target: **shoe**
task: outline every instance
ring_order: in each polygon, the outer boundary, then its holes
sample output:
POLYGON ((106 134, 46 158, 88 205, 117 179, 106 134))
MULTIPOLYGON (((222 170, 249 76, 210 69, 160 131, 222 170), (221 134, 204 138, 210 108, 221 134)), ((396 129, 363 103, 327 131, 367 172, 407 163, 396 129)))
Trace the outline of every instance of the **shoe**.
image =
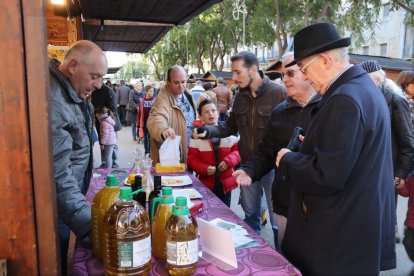
POLYGON ((395 225, 395 235, 396 243, 400 243, 401 242, 401 238, 399 234, 398 225, 395 225))
POLYGON ((119 165, 116 163, 115 162, 112 166, 112 168, 119 168, 119 165))
POLYGON ((135 138, 133 138, 133 141, 137 141, 137 139, 135 138))
POLYGON ((99 168, 103 169, 101 168, 106 168, 106 164, 104 163, 102 163, 99 167, 99 168))

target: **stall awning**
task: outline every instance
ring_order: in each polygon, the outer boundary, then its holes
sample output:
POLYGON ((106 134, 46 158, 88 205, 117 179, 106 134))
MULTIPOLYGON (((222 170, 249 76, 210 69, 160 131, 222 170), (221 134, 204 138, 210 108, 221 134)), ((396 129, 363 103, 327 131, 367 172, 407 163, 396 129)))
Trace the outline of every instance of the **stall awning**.
POLYGON ((145 53, 169 31, 173 26, 185 24, 187 22, 221 0, 111 0, 74 0, 65 2, 69 2, 68 14, 71 16, 82 14, 83 22, 82 24, 83 38, 93 41, 99 45, 105 51, 116 51, 140 53, 145 53))

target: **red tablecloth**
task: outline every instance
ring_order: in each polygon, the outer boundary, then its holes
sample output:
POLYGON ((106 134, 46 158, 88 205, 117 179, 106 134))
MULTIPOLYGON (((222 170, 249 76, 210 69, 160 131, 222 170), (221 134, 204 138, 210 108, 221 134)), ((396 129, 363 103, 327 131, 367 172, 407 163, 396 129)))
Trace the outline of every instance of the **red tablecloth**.
MULTIPOLYGON (((238 269, 228 271, 224 271, 212 264, 202 259, 199 259, 198 268, 195 275, 258 275, 268 276, 271 275, 301 275, 299 271, 260 237, 241 219, 230 209, 223 203, 207 188, 203 184, 199 182, 197 178, 191 174, 190 176, 193 182, 192 187, 198 190, 203 196, 203 211, 196 216, 208 221, 218 217, 223 219, 243 226, 248 232, 250 237, 256 240, 259 244, 259 246, 251 248, 237 250, 238 269)), ((102 262, 93 255, 91 245, 77 241, 75 247, 73 258, 72 275, 104 275, 102 262)), ((86 196, 88 201, 91 202, 98 191, 104 187, 106 175, 113 170, 101 169, 97 169, 93 172, 101 176, 93 178, 86 196)), ((157 260, 153 257, 151 261, 151 270, 150 275, 168 275, 165 268, 165 262, 157 260)))

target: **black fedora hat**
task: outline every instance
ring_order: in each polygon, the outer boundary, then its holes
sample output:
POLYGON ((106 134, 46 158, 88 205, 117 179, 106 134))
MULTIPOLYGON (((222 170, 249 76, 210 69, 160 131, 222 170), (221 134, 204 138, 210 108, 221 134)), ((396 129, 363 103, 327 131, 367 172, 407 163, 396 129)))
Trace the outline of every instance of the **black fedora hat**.
POLYGON ((290 63, 285 66, 287 67, 292 66, 301 60, 312 55, 333 49, 345 47, 349 46, 351 44, 351 40, 349 37, 345 38, 341 38, 339 33, 334 25, 330 23, 318 23, 306 27, 296 33, 294 37, 294 60, 290 63))

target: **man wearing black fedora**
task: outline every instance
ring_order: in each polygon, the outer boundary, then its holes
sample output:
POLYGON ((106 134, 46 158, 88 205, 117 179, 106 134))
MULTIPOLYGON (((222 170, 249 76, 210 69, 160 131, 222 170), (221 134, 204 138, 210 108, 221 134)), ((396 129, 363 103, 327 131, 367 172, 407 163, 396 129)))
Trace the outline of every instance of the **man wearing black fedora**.
POLYGON ((304 275, 378 275, 380 270, 392 269, 396 267, 395 244, 395 221, 390 120, 386 103, 378 88, 361 67, 350 65, 347 49, 351 42, 349 38, 341 38, 334 25, 327 23, 318 23, 304 28, 294 35, 294 59, 287 67, 297 63, 304 77, 322 96, 299 151, 294 153, 284 148, 278 152, 276 160, 279 175, 291 189, 291 198, 286 231, 282 246, 283 251, 288 259, 301 270, 304 275))

